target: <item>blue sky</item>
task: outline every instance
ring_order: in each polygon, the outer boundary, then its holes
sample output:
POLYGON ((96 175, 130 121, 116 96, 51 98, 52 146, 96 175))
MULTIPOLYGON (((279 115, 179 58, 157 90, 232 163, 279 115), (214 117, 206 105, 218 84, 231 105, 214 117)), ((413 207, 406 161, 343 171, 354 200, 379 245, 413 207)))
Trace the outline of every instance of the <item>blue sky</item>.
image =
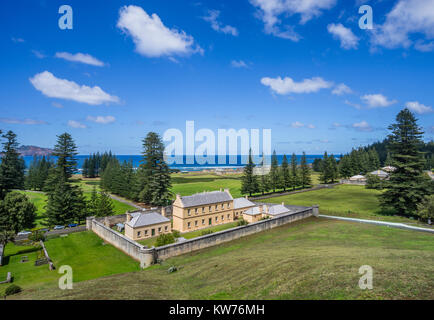
POLYGON ((1 100, 0 129, 17 132, 21 144, 53 147, 57 134, 67 131, 74 137, 81 153, 111 150, 118 154, 138 154, 141 149, 141 140, 149 130, 162 133, 169 128, 184 130, 187 119, 195 121, 196 129, 241 128, 272 129, 272 144, 278 153, 297 153, 320 154, 326 150, 335 154, 347 152, 354 146, 365 145, 384 138, 397 113, 406 105, 413 110, 426 132, 425 140, 433 139, 434 73, 434 0, 384 0, 380 1, 320 0, 316 1, 296 0, 184 1, 95 1, 16 0, 2 2, 0 36, 2 44, 2 58, 0 62, 0 94, 1 100), (59 7, 67 3, 73 8, 73 30, 61 30, 58 25, 59 7), (359 29, 359 6, 369 4, 373 10, 374 30, 359 29))

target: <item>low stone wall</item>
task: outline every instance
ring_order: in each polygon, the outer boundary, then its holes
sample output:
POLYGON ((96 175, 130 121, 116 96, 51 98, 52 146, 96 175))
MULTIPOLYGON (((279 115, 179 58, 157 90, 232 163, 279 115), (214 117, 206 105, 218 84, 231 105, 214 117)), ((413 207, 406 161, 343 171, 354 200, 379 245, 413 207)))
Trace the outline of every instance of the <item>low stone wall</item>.
POLYGON ((267 230, 307 218, 313 215, 318 215, 318 207, 315 206, 299 212, 286 214, 270 219, 263 220, 243 226, 237 227, 188 240, 178 243, 172 244, 157 248, 154 248, 155 252, 154 256, 158 259, 165 259, 183 254, 228 242, 239 238, 267 230))
MULTIPOLYGON (((319 211, 318 206, 313 206, 297 212, 285 214, 271 219, 262 220, 254 223, 210 234, 181 242, 168 245, 156 248, 147 248, 108 227, 98 219, 91 217, 87 218, 86 223, 87 229, 91 230, 104 240, 122 251, 136 260, 140 262, 140 266, 144 268, 149 266, 157 261, 180 255, 220 244, 253 234, 267 230, 307 218, 313 215, 318 217, 319 211)), ((111 220, 109 218, 106 222, 111 220)))
POLYGON ((43 241, 41 239, 40 244, 43 250, 45 256, 48 261, 49 266, 49 270, 54 270, 55 268, 53 263, 51 259, 48 254, 48 252, 45 246, 43 241))
POLYGON ((0 245, 0 266, 2 266, 3 252, 4 252, 3 245, 0 245))
POLYGON ((93 217, 89 217, 86 222, 87 228, 95 233, 101 238, 107 242, 111 244, 131 257, 136 260, 139 261, 142 268, 151 265, 154 260, 153 253, 152 249, 146 249, 145 247, 121 234, 106 226, 93 217))

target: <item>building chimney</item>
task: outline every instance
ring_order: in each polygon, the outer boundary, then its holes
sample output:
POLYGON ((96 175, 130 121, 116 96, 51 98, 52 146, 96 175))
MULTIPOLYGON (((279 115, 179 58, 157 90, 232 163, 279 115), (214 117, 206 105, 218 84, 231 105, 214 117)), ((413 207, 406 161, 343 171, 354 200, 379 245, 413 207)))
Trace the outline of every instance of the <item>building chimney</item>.
POLYGON ((265 205, 265 213, 268 214, 269 212, 269 206, 267 205, 265 205))
POLYGON ((161 215, 164 217, 166 217, 166 210, 164 206, 161 208, 161 215))
POLYGON ((259 211, 262 215, 263 211, 263 205, 260 205, 259 207, 259 211))
POLYGON ((176 198, 177 200, 181 198, 180 194, 176 194, 176 198))
POLYGON ((245 198, 246 199, 248 200, 248 195, 246 195, 245 198))
POLYGON ((282 206, 285 206, 285 204, 286 203, 282 202, 282 206))
POLYGON ((130 222, 132 218, 131 214, 128 210, 126 214, 127 218, 127 222, 130 222))

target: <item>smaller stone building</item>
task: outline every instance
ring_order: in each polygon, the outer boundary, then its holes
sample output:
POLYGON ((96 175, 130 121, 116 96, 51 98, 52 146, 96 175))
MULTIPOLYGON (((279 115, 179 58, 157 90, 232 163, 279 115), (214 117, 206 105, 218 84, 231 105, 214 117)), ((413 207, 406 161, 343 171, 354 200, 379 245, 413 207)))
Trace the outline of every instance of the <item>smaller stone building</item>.
POLYGON ((261 204, 247 210, 243 214, 243 219, 250 223, 256 222, 264 218, 272 218, 288 213, 292 212, 292 210, 288 208, 283 204, 261 204))
POLYGON ((247 210, 256 206, 256 204, 248 199, 247 197, 243 198, 236 198, 233 200, 234 218, 235 220, 243 217, 243 213, 247 210))
POLYGON ((158 236, 164 233, 172 233, 171 221, 167 218, 161 214, 155 211, 149 210, 151 211, 147 211, 127 212, 127 220, 125 224, 125 236, 133 240, 140 240, 152 237, 158 236))

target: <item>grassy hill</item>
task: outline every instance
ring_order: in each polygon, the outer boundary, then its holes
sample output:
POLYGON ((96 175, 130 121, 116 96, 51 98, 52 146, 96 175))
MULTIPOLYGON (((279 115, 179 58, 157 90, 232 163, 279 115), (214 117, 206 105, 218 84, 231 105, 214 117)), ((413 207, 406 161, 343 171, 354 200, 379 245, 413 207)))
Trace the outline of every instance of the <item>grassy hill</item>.
MULTIPOLYGON (((74 290, 61 291, 54 284, 41 290, 28 289, 13 298, 26 299, 242 299, 434 299, 434 240, 434 235, 384 227, 314 218, 309 219, 243 238, 224 244, 170 259, 159 265, 138 272, 121 274, 92 280, 75 283, 74 290), (358 271, 361 265, 371 265, 374 271, 373 290, 364 291, 358 288, 359 275, 358 271), (177 272, 168 274, 167 270, 172 264, 180 268, 177 272)), ((77 255, 81 251, 77 247, 77 255)))

